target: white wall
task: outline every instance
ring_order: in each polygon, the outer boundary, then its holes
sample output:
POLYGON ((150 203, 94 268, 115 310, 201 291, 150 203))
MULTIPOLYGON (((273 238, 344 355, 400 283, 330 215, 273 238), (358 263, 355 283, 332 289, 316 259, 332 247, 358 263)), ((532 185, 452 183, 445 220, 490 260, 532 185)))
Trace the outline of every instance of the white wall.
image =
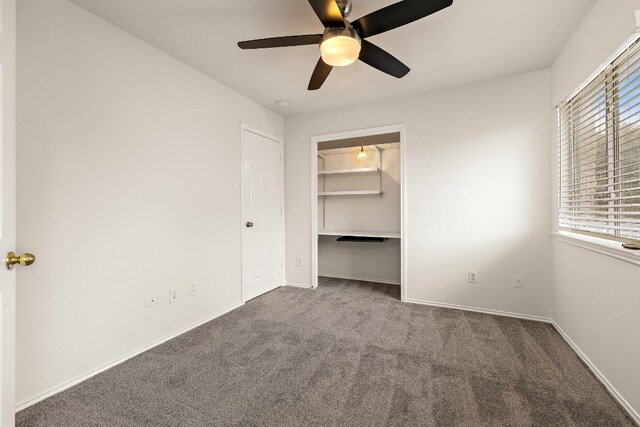
POLYGON ((549 251, 550 209, 549 180, 549 71, 540 71, 463 87, 336 111, 287 119, 285 136, 287 233, 287 281, 309 285, 311 281, 310 256, 310 142, 313 135, 406 122, 407 130, 406 163, 408 232, 406 237, 408 247, 407 298, 514 312, 545 317, 552 315, 549 306, 551 264, 549 251), (523 274, 526 278, 525 289, 511 287, 514 274, 523 274), (481 283, 475 285, 467 283, 468 270, 478 270, 481 283), (297 256, 303 257, 303 266, 297 268, 294 261, 297 256))
POLYGON ((638 412, 640 406, 640 311, 638 307, 640 303, 640 266, 559 241, 554 241, 552 249, 553 253, 554 303, 554 320, 621 395, 638 412))
MULTIPOLYGON (((634 409, 640 413, 640 311, 637 306, 640 301, 640 266, 555 240, 553 244, 553 290, 554 320, 634 409)), ((571 93, 605 61, 636 31, 635 11, 640 8, 640 0, 600 0, 595 5, 554 63, 551 69, 552 98, 556 103, 571 93)), ((551 149, 552 153, 552 226, 557 230, 557 147, 558 141, 557 126, 552 126, 551 149)), ((553 107, 551 115, 554 121, 557 116, 553 107)))
POLYGON ((17 319, 17 398, 19 404, 183 328, 240 304, 240 199, 232 190, 240 181, 240 121, 279 137, 284 137, 284 119, 65 0, 31 0, 18 3, 18 142, 18 249, 31 251, 39 258, 32 267, 19 271, 17 319), (145 296, 159 294, 161 303, 145 309, 145 296), (181 301, 168 305, 169 289, 178 287, 181 301), (188 286, 196 282, 199 294, 189 297, 188 286))
POLYGON ((640 16, 636 16, 636 10, 640 9, 640 0, 598 0, 564 47, 562 51, 551 66, 551 89, 552 99, 555 105, 576 90, 578 86, 594 73, 604 62, 608 60, 626 39, 633 33, 637 31, 637 23, 640 16))

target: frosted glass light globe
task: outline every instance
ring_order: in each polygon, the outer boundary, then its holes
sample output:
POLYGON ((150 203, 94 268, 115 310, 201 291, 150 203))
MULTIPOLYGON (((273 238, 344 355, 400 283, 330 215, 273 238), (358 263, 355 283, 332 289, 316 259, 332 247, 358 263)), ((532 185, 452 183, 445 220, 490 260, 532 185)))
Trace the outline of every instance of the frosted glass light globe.
POLYGON ((361 40, 358 34, 352 27, 347 28, 327 28, 324 33, 322 42, 320 48, 321 55, 324 62, 329 65, 335 67, 347 66, 355 62, 359 57, 361 49, 361 40))

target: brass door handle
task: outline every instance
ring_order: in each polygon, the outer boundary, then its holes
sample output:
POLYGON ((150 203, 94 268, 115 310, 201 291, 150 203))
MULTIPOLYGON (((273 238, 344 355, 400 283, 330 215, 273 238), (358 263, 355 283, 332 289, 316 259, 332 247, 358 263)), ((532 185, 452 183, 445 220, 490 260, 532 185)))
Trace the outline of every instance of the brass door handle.
POLYGON ((35 262, 35 256, 31 254, 27 253, 22 254, 18 256, 12 251, 7 254, 5 260, 5 264, 8 270, 12 269, 14 265, 18 264, 22 266, 29 266, 35 262))

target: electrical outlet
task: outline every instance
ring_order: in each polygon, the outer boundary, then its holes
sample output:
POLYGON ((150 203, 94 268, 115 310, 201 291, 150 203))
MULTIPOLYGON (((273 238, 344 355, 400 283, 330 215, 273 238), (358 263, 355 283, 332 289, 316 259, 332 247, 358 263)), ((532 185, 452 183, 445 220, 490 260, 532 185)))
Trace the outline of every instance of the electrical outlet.
POLYGON ((192 296, 196 294, 197 294, 197 289, 196 284, 191 284, 190 289, 190 295, 192 296))
POLYGON ((296 257, 296 265, 297 267, 301 267, 302 265, 302 258, 300 257, 296 257))
POLYGON ((468 275, 468 279, 469 283, 478 283, 478 273, 475 271, 469 271, 468 275))
POLYGON ((520 275, 515 275, 514 277, 513 286, 516 288, 523 288, 524 286, 524 276, 520 275))
POLYGON ((158 295, 154 295, 145 298, 145 307, 147 307, 155 305, 159 303, 159 297, 158 295))
POLYGON ((169 303, 174 303, 178 301, 178 290, 176 289, 171 289, 169 303))

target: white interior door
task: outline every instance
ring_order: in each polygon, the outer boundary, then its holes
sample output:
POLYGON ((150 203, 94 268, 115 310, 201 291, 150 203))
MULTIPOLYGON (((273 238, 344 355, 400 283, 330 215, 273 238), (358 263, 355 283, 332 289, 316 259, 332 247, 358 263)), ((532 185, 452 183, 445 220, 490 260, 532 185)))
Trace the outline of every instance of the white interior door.
POLYGON ((282 285, 284 264, 283 257, 283 189, 282 142, 262 135, 243 127, 242 135, 242 273, 243 301, 247 301, 282 285))
MULTIPOLYGON (((0 90, 1 105, 0 124, 0 147, 2 158, 1 170, 0 200, 2 204, 0 211, 0 254, 5 254, 15 249, 15 4, 15 0, 0 0, 0 90)), ((15 270, 9 271, 4 265, 0 265, 0 372, 0 401, 0 424, 4 427, 14 426, 15 402, 15 270)))

